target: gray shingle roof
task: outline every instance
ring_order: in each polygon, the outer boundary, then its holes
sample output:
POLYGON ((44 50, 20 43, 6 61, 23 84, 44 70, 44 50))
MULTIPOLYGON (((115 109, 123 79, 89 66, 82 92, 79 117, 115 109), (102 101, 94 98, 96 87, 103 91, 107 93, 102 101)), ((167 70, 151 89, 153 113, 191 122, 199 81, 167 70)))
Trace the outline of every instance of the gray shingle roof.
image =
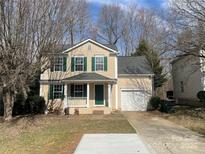
POLYGON ((143 56, 135 56, 137 57, 131 56, 119 56, 118 59, 118 74, 153 74, 153 72, 149 64, 148 63, 147 59, 143 56))
POLYGON ((96 73, 82 73, 68 78, 66 78, 62 80, 80 81, 115 81, 115 79, 112 79, 96 73))

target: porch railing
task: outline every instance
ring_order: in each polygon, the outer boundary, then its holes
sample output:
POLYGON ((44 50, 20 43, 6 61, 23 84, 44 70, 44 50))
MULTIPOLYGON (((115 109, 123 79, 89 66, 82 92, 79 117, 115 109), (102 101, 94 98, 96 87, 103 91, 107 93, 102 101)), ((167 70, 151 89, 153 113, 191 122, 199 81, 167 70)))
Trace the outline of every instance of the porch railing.
POLYGON ((87 97, 67 97, 67 106, 70 107, 87 107, 87 97))

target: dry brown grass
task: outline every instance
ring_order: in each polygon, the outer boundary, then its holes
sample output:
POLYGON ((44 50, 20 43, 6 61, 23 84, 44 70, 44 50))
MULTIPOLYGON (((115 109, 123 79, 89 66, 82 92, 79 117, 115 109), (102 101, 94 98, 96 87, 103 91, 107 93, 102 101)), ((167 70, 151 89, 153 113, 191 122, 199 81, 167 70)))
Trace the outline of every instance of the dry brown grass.
POLYGON ((0 153, 22 153, 20 154, 29 153, 42 153, 40 154, 49 153, 49 154, 56 153, 73 153, 80 139, 84 133, 131 133, 135 132, 126 119, 120 114, 113 114, 109 115, 88 115, 70 116, 66 116, 48 115, 50 116, 40 115, 32 117, 26 117, 17 119, 11 122, 5 123, 0 123, 0 153))
POLYGON ((183 126, 199 133, 205 135, 205 108, 197 108, 182 106, 177 106, 175 107, 175 111, 174 113, 166 114, 161 114, 162 117, 173 122, 183 126))

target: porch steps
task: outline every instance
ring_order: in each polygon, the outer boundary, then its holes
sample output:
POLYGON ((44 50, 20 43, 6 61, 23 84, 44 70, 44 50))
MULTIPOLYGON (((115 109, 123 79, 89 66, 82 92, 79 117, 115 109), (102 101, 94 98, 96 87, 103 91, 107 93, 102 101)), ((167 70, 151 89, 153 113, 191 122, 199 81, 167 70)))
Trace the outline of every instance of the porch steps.
POLYGON ((93 110, 93 114, 98 115, 103 115, 104 114, 104 110, 93 110))

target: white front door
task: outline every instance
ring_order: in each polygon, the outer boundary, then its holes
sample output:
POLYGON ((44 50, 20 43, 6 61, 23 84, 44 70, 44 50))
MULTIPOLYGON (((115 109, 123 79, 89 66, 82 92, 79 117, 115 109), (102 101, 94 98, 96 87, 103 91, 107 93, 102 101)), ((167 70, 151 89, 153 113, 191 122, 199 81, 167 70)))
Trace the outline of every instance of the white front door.
POLYGON ((145 96, 144 91, 134 90, 122 90, 121 93, 121 107, 122 111, 146 111, 147 107, 147 103, 145 101, 145 96))

